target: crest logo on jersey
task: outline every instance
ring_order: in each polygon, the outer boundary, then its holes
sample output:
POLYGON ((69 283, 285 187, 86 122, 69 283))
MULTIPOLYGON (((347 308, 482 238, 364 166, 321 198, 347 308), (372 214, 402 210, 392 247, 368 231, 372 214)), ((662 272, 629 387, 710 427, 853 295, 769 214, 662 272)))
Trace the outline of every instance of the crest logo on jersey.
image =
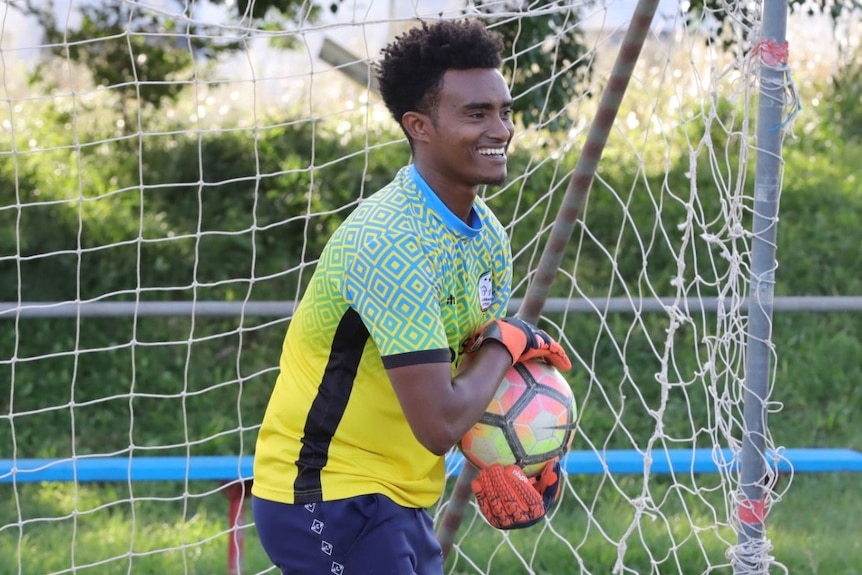
POLYGON ((486 311, 493 303, 493 286, 490 272, 487 272, 479 278, 477 287, 480 307, 482 311, 486 311))

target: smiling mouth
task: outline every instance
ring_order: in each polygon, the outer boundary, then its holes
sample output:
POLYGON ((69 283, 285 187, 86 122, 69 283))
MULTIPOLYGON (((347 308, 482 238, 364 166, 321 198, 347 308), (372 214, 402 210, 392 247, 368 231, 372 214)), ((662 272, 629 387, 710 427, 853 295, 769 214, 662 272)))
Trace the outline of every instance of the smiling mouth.
POLYGON ((478 153, 483 157, 498 158, 506 158, 506 152, 504 147, 500 147, 498 148, 482 148, 478 149, 478 153))

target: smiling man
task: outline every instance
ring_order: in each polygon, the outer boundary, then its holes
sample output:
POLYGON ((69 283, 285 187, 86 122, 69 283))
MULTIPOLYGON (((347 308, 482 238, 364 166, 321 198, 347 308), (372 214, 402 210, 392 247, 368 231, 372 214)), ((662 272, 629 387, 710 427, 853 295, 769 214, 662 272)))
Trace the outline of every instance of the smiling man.
MULTIPOLYGON (((259 433, 254 462, 253 511, 262 546, 283 573, 394 574, 441 575, 444 562, 426 509, 437 501, 444 487, 444 455, 484 413, 506 370, 516 361, 538 356, 565 370, 571 365, 562 348, 544 332, 516 318, 505 318, 511 289, 512 265, 508 238, 501 224, 477 195, 480 186, 501 184, 507 177, 506 154, 513 134, 512 99, 500 70, 502 45, 498 36, 476 21, 426 23, 400 36, 384 50, 377 74, 384 102, 405 133, 413 153, 413 163, 401 169, 390 183, 361 203, 330 238, 286 334, 276 383, 259 433)), ((517 475, 511 485, 498 478, 485 487, 484 497, 497 488, 523 499, 525 493, 535 506, 525 516, 532 521, 543 516, 542 496, 517 475)))

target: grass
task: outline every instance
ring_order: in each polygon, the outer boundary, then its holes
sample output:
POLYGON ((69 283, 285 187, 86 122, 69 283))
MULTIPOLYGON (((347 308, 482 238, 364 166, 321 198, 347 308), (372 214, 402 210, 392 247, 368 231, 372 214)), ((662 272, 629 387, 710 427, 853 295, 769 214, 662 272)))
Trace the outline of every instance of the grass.
MULTIPOLYGON (((228 501, 215 484, 204 482, 189 484, 187 494, 183 483, 135 483, 131 494, 126 484, 87 484, 49 483, 19 486, 16 490, 4 485, 0 491, 0 517, 7 528, 0 533, 0 574, 76 572, 81 574, 108 575, 124 573, 147 574, 214 574, 227 572, 228 520, 228 501)), ((261 572, 271 567, 250 529, 241 532, 249 540, 244 544, 248 550, 244 563, 248 572, 261 572)))
MULTIPOLYGON (((649 482, 649 496, 633 507, 629 498, 642 489, 642 478, 631 476, 618 481, 618 489, 599 479, 570 476, 570 486, 550 524, 508 533, 494 531, 469 512, 461 529, 457 549, 449 560, 447 572, 464 575, 490 572, 495 575, 611 573, 616 566, 624 566, 624 573, 733 573, 725 551, 735 540, 735 533, 726 523, 725 506, 718 476, 703 475, 683 488, 658 475, 649 482)), ((6 526, 0 533, 0 575, 57 573, 161 575, 165 574, 210 575, 227 573, 227 501, 215 483, 199 482, 185 486, 179 483, 133 484, 132 497, 126 484, 79 485, 51 484, 0 486, 0 523, 6 526)), ((858 474, 801 474, 780 485, 786 493, 769 514, 768 535, 775 557, 793 575, 856 574, 862 561, 862 545, 856 535, 862 531, 862 502, 858 496, 858 474)), ((243 573, 262 573, 272 569, 251 526, 243 530, 245 552, 243 573)))

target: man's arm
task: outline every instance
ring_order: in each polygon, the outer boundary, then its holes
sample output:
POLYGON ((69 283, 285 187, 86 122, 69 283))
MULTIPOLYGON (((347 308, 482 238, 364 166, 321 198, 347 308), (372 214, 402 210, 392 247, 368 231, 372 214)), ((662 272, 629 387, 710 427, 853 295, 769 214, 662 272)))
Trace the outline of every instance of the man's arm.
POLYGON ((489 405, 505 373, 512 366, 512 356, 502 344, 483 345, 479 350, 463 357, 458 374, 452 379, 450 363, 431 363, 399 367, 386 370, 410 426, 419 442, 434 454, 442 455, 455 445, 472 425, 476 423, 489 405))

